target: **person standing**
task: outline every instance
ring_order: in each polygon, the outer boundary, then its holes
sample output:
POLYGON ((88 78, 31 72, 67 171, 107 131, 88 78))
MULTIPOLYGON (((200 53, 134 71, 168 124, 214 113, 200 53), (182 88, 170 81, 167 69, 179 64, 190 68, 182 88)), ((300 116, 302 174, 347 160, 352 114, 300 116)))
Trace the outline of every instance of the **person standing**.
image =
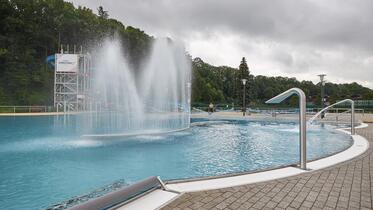
POLYGON ((208 109, 209 116, 210 115, 214 112, 214 107, 213 103, 210 102, 208 109))

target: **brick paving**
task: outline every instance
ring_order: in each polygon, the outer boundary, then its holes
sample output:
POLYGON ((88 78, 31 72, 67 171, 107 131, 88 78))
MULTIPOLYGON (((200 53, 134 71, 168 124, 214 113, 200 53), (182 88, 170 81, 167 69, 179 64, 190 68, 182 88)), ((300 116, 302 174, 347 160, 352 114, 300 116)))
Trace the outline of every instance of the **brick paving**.
MULTIPOLYGON (((228 188, 189 193, 184 194, 166 206, 161 209, 168 210, 172 209, 176 210, 230 209, 234 210, 249 209, 373 209, 372 199, 373 187, 371 180, 373 180, 373 147, 370 147, 365 153, 349 161, 332 166, 328 168, 304 174, 271 181, 228 188)), ((369 124, 369 128, 357 129, 357 134, 364 136, 372 145, 373 141, 373 124, 369 124)))

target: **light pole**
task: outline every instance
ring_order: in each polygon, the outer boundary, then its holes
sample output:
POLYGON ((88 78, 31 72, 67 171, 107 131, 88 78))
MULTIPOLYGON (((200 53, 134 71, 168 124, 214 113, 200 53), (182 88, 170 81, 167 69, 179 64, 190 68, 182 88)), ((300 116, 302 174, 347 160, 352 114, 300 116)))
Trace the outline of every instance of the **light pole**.
POLYGON ((246 90, 246 85, 247 79, 241 79, 241 80, 243 84, 243 106, 242 108, 243 116, 247 115, 246 114, 246 98, 245 100, 246 92, 245 94, 246 90))
MULTIPOLYGON (((326 74, 321 74, 317 76, 321 77, 320 78, 321 92, 321 108, 322 110, 325 106, 325 82, 324 77, 325 79, 326 74)), ((321 118, 322 120, 325 116, 325 112, 322 112, 321 114, 321 118)))

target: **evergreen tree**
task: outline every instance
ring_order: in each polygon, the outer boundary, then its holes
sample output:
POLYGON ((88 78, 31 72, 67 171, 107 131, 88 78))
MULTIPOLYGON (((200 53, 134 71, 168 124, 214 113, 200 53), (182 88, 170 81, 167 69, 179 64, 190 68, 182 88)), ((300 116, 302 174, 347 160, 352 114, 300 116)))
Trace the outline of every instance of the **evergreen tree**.
MULTIPOLYGON (((263 106, 265 101, 282 92, 294 87, 298 87, 303 90, 307 96, 308 107, 309 105, 319 106, 320 100, 320 89, 318 85, 308 81, 299 81, 294 78, 280 77, 270 77, 259 75, 254 77, 250 72, 245 58, 240 68, 233 68, 225 66, 215 66, 205 63, 199 58, 194 58, 193 63, 192 101, 199 106, 207 105, 211 100, 216 104, 230 104, 234 103, 236 108, 242 105, 242 93, 243 87, 241 78, 245 78, 249 80, 246 84, 246 91, 247 105, 256 106, 263 106)), ((349 98, 365 100, 373 100, 373 90, 362 86, 356 83, 346 84, 340 84, 326 83, 326 93, 329 97, 329 102, 332 103, 345 98, 349 98)), ((289 100, 288 103, 284 103, 280 106, 285 106, 292 105, 293 101, 289 100)))
MULTIPOLYGON (((143 31, 130 26, 125 26, 120 22, 114 19, 110 19, 107 11, 102 7, 98 7, 98 15, 94 14, 91 9, 84 7, 75 8, 73 4, 62 0, 0 0, 0 105, 53 105, 53 90, 54 74, 53 69, 48 68, 45 62, 46 56, 58 53, 60 44, 81 46, 88 51, 94 45, 101 42, 102 38, 117 36, 122 41, 123 49, 127 52, 130 64, 136 69, 146 57, 153 39, 143 31)), ((310 81, 299 81, 294 78, 257 76, 251 75, 245 58, 243 58, 238 68, 223 66, 214 66, 203 62, 200 58, 195 58, 193 62, 192 103, 235 103, 236 107, 242 104, 242 93, 243 87, 241 79, 248 79, 246 86, 246 99, 251 105, 260 106, 268 99, 292 87, 298 87, 305 91, 308 102, 312 102, 318 107, 320 103, 320 87, 310 81)), ((373 100, 373 91, 356 83, 346 84, 340 84, 326 83, 326 92, 330 103, 346 98, 369 100, 373 100)))
POLYGON ((240 106, 243 106, 243 84, 242 79, 246 79, 247 81, 245 87, 246 85, 245 97, 246 105, 250 104, 249 103, 251 94, 249 94, 253 91, 250 91, 252 86, 253 81, 253 77, 250 73, 248 65, 245 57, 243 57, 241 61, 237 72, 236 73, 236 77, 235 81, 236 85, 236 98, 238 99, 236 103, 240 106))
POLYGON ((53 104, 53 92, 54 74, 53 69, 49 68, 45 62, 47 56, 59 52, 60 44, 74 46, 82 46, 85 51, 88 51, 96 46, 96 44, 101 42, 103 38, 116 36, 122 41, 123 47, 128 53, 130 64, 136 68, 140 64, 142 59, 146 58, 153 39, 142 31, 130 26, 125 27, 121 22, 113 19, 108 19, 108 12, 101 7, 97 10, 100 16, 96 15, 89 9, 85 7, 80 7, 76 8, 72 3, 61 0, 0 0, 0 105, 49 105, 53 104))
POLYGON ((249 79, 250 71, 249 73, 249 68, 246 61, 245 57, 243 57, 239 66, 239 73, 240 79, 249 79))

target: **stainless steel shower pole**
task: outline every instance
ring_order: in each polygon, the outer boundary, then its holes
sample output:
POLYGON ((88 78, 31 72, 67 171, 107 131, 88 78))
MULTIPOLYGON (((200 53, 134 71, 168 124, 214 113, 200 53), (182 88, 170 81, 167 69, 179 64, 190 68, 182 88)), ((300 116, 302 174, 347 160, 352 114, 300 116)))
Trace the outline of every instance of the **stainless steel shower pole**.
POLYGON ((351 100, 351 135, 355 135, 355 111, 354 102, 355 101, 351 100))
POLYGON ((300 139, 299 137, 300 145, 300 168, 304 170, 306 170, 307 157, 306 151, 307 153, 306 136, 306 97, 304 93, 301 89, 297 88, 292 88, 268 100, 266 103, 279 103, 291 96, 295 94, 298 95, 299 99, 299 127, 300 139))
POLYGON ((305 95, 303 91, 299 89, 298 91, 297 89, 297 93, 299 97, 299 112, 300 140, 300 165, 301 169, 306 169, 306 163, 307 159, 306 154, 307 150, 306 152, 306 99, 305 95))

